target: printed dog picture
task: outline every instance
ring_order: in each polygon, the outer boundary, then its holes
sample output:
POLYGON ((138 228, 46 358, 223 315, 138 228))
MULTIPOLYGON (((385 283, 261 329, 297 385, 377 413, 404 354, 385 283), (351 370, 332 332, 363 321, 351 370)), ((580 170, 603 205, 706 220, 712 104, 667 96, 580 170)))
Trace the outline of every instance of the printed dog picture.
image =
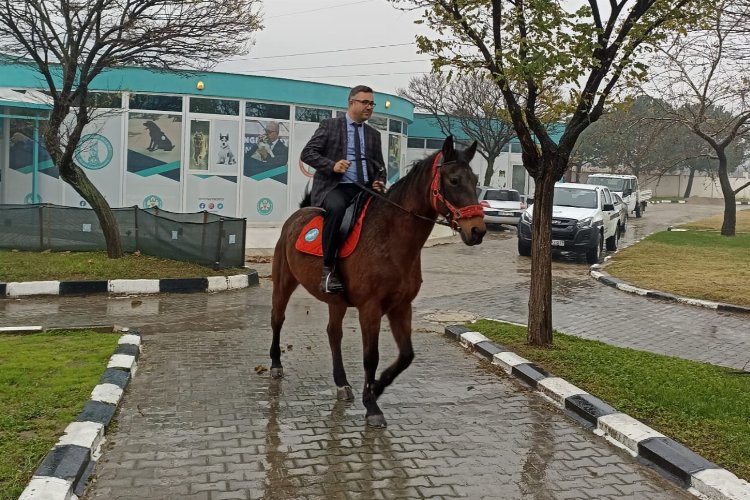
POLYGON ((217 163, 220 164, 233 165, 237 163, 236 155, 233 152, 229 143, 229 134, 220 132, 219 137, 218 158, 217 163))
POLYGON ((192 160, 195 165, 199 165, 205 163, 205 159, 207 155, 208 149, 208 143, 206 135, 203 132, 197 131, 193 133, 193 155, 192 160))
POLYGON ((153 121, 149 120, 143 123, 144 127, 148 130, 150 141, 147 150, 152 152, 158 149, 166 151, 171 151, 174 149, 174 145, 162 130, 153 121))

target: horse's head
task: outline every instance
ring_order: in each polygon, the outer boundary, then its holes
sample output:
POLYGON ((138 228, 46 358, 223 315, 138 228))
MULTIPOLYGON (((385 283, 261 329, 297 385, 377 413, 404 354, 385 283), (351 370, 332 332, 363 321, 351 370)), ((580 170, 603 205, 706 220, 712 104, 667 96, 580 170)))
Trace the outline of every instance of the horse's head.
POLYGON ((477 183, 477 176, 473 172, 469 164, 476 152, 477 146, 476 140, 468 149, 460 151, 455 149, 452 136, 448 136, 444 142, 441 151, 436 157, 433 168, 434 172, 431 193, 433 206, 441 215, 445 216, 454 228, 458 230, 464 243, 471 246, 481 243, 486 231, 483 210, 478 201, 476 189, 477 183))

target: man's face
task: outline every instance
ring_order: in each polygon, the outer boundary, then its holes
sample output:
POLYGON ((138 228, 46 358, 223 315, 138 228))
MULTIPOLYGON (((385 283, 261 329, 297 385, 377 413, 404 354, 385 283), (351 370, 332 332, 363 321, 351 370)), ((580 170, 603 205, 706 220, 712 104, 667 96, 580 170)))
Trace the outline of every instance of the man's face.
POLYGON ((348 111, 351 118, 357 122, 362 122, 370 118, 374 109, 374 100, 373 93, 363 92, 358 92, 349 102, 349 106, 348 111))
POLYGON ((279 131, 277 127, 269 126, 265 129, 268 140, 268 142, 272 143, 274 142, 278 139, 279 135, 279 131))

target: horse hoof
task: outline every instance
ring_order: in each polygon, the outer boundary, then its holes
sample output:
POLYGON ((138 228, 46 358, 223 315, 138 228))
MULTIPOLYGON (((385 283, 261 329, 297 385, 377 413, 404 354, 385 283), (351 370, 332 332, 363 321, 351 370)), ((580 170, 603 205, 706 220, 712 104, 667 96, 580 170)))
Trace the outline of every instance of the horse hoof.
POLYGON ((336 396, 337 396, 337 400, 350 402, 354 401, 354 395, 351 386, 344 386, 342 387, 337 387, 337 391, 336 396))
POLYGON ((387 426, 386 419, 385 421, 384 415, 380 414, 378 415, 370 415, 366 416, 366 423, 368 427, 377 428, 386 428, 387 426))
POLYGON ((271 378, 275 379, 279 379, 283 377, 283 368, 281 367, 272 367, 270 371, 271 378))

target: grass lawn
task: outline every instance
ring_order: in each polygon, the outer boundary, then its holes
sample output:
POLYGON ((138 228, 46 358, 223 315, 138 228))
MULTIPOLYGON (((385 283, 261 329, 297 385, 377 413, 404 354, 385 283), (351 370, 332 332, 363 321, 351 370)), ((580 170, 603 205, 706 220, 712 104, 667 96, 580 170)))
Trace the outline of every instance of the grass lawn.
POLYGON ((697 453, 729 470, 745 480, 750 479, 750 376, 728 369, 681 359, 612 346, 596 341, 582 339, 555 332, 553 348, 530 347, 526 342, 526 328, 492 321, 482 320, 467 326, 535 363, 554 374, 585 390, 669 437, 681 442, 697 453))
POLYGON ((725 238, 718 233, 723 217, 717 216, 680 226, 689 230, 684 232, 668 231, 653 234, 639 243, 618 252, 606 268, 606 272, 636 286, 664 291, 683 296, 741 305, 750 306, 750 209, 737 212, 737 236, 725 238))
POLYGON ((181 278, 231 275, 247 273, 247 269, 235 268, 215 271, 210 268, 190 263, 143 255, 128 254, 120 259, 108 259, 105 252, 27 252, 0 250, 0 282, 59 280, 154 279, 163 278, 181 278))
POLYGON ((16 335, 0 334, 0 436, 0 500, 16 499, 25 487, 32 474, 62 434, 65 428, 82 409, 105 369, 119 339, 119 335, 78 330, 69 332, 53 332, 28 335, 16 335))

